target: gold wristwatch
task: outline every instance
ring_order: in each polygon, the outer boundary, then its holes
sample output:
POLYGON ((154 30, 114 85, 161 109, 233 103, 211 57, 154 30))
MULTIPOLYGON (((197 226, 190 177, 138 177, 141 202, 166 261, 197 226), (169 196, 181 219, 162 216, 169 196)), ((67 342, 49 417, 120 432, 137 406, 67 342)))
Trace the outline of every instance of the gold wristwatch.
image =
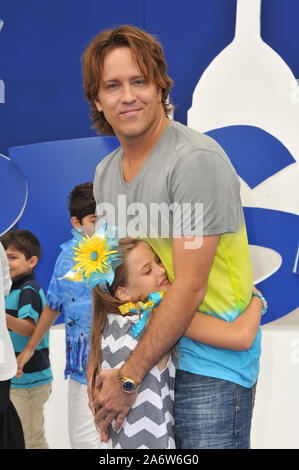
POLYGON ((117 377, 119 382, 122 389, 125 393, 133 393, 138 391, 140 387, 141 384, 139 384, 132 379, 125 377, 124 377, 119 369, 117 373, 117 377))

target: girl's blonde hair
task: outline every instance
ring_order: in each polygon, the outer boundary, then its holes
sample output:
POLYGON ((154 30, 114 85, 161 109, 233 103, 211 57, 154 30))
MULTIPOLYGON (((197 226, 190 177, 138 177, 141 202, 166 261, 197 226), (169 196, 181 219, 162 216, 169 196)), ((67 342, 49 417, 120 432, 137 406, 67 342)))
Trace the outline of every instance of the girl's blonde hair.
MULTIPOLYGON (((101 338, 108 313, 118 313, 118 307, 124 303, 116 297, 115 293, 118 287, 126 287, 127 283, 127 269, 126 260, 130 252, 140 243, 145 243, 140 240, 131 238, 125 238, 120 240, 119 244, 120 246, 123 260, 122 264, 116 268, 114 280, 111 286, 109 286, 109 294, 104 292, 98 285, 92 290, 93 300, 93 312, 91 336, 90 351, 93 365, 92 382, 92 394, 94 397, 95 381, 97 373, 101 364, 101 338)), ((146 299, 139 299, 133 299, 137 301, 146 299)))

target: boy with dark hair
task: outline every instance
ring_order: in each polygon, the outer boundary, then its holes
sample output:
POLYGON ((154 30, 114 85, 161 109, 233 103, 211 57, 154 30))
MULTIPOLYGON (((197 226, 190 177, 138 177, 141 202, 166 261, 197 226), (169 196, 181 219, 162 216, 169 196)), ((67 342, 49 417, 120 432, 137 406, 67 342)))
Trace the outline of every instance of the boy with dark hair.
POLYGON ((74 187, 69 196, 68 201, 69 201, 68 205, 68 209, 71 217, 76 217, 81 224, 83 218, 90 215, 93 219, 95 208, 95 202, 93 196, 93 182, 87 182, 74 187))
MULTIPOLYGON (((34 269, 41 255, 40 242, 29 230, 15 230, 4 235, 1 239, 8 260, 11 278, 13 282, 11 290, 5 299, 7 327, 9 328, 16 356, 26 347, 38 321, 46 302, 43 291, 35 279, 34 269)), ((10 392, 11 399, 20 417, 24 432, 26 449, 47 449, 48 445, 44 433, 44 405, 51 392, 51 383, 53 379, 49 358, 49 333, 39 343, 35 352, 28 363, 21 378, 12 377, 10 392)))
MULTIPOLYGON (((18 358, 18 376, 22 375, 22 369, 35 350, 36 345, 56 320, 60 313, 64 313, 66 334, 66 357, 65 380, 69 377, 68 398, 69 436, 72 448, 86 449, 99 447, 99 435, 95 427, 92 413, 88 405, 87 382, 87 363, 89 355, 89 339, 91 327, 92 305, 91 291, 82 283, 75 283, 67 279, 61 279, 68 270, 72 268, 75 263, 73 256, 74 238, 61 245, 62 250, 57 259, 47 293, 47 303, 35 331, 26 348, 18 358)), ((68 205, 72 227, 82 235, 92 236, 95 228, 95 202, 93 194, 93 185, 90 181, 76 186, 70 193, 68 205)))

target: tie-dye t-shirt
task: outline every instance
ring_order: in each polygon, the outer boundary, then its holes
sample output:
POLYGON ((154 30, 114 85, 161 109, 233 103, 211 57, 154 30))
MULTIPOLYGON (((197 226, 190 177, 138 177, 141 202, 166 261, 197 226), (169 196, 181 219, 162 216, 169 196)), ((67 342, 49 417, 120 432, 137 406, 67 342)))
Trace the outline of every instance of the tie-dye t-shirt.
MULTIPOLYGON (((199 309, 208 314, 230 321, 237 317, 247 306, 251 300, 253 279, 246 231, 240 197, 240 183, 235 170, 221 146, 211 138, 172 120, 138 173, 130 183, 125 182, 122 173, 122 161, 123 151, 120 146, 97 165, 94 183, 94 192, 97 205, 97 229, 105 221, 120 228, 120 237, 129 236, 145 238, 157 253, 166 268, 170 281, 174 279, 172 259, 172 237, 182 235, 221 235, 209 277, 206 295, 199 309)), ((261 337, 260 331, 250 351, 237 352, 203 345, 186 338, 181 339, 179 345, 179 367, 190 372, 228 380, 249 387, 255 383, 258 375, 261 337)))
MULTIPOLYGON (((243 223, 237 233, 226 233, 221 235, 208 280, 207 292, 198 310, 208 314, 231 322, 244 311, 251 299, 252 291, 252 273, 245 224, 243 223)), ((179 368, 193 373, 222 379, 237 383, 245 387, 252 387, 257 381, 259 370, 259 361, 261 350, 261 333, 260 329, 250 350, 242 351, 234 351, 210 346, 202 344, 185 337, 181 338, 178 345, 179 368)), ((148 240, 166 268, 169 279, 173 282, 174 274, 172 260, 172 241, 168 239, 155 240, 148 240)))

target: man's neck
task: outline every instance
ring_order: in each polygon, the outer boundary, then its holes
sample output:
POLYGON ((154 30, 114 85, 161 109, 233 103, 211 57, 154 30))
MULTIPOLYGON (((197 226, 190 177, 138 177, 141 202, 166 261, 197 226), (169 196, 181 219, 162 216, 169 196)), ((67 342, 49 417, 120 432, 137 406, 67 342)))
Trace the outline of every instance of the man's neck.
POLYGON ((123 176, 126 182, 130 182, 137 174, 145 162, 156 145, 161 136, 170 122, 169 118, 163 117, 156 126, 151 129, 145 134, 131 140, 127 139, 123 142, 121 138, 119 139, 124 151, 122 164, 123 176))

